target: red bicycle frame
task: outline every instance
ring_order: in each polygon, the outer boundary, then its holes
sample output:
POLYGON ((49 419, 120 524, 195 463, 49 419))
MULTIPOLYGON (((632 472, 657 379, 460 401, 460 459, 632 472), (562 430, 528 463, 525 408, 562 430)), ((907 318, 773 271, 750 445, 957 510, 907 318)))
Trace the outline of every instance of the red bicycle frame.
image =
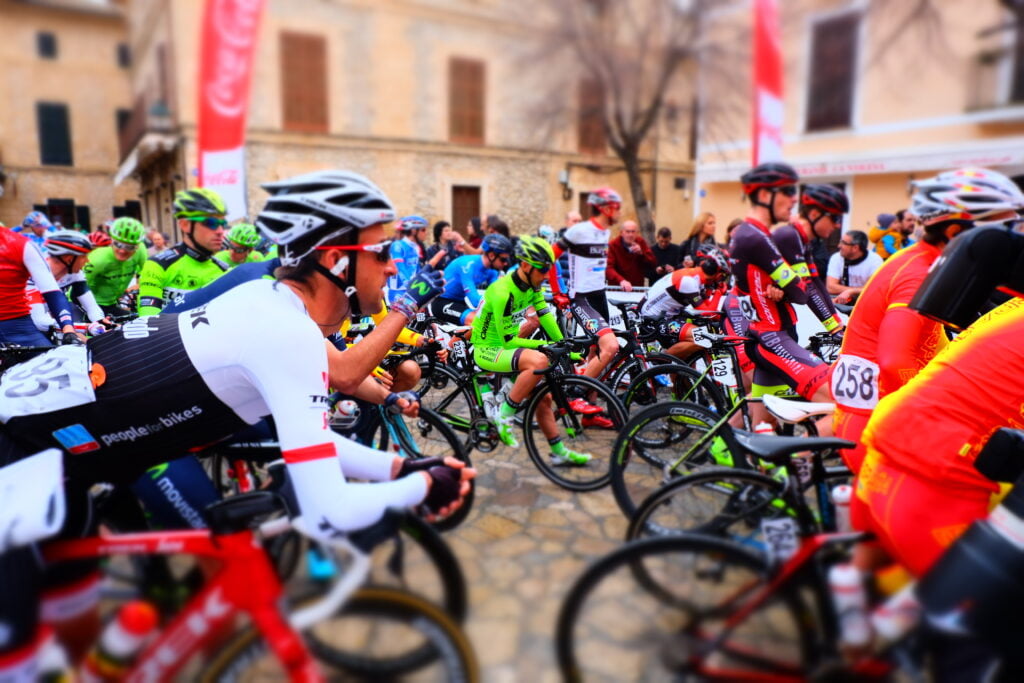
POLYGON ((102 534, 92 538, 55 541, 44 545, 43 552, 48 562, 131 554, 186 554, 218 560, 221 566, 209 581, 161 631, 158 637, 140 655, 125 677, 126 681, 170 680, 185 663, 205 647, 215 647, 221 643, 216 636, 241 612, 247 613, 293 681, 298 682, 324 681, 323 677, 301 638, 280 611, 283 588, 264 550, 250 530, 216 536, 205 530, 188 530, 117 534, 102 534))

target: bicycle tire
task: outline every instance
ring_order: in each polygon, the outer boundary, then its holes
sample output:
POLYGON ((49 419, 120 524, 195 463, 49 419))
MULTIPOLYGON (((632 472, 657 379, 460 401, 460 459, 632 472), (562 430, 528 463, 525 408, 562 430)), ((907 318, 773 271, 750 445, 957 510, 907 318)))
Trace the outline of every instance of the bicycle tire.
POLYGON ((556 660, 564 681, 679 680, 702 676, 735 681, 739 670, 731 668, 716 677, 701 668, 716 664, 743 665, 756 671, 769 666, 769 657, 789 656, 790 661, 777 663, 774 673, 805 674, 815 653, 814 616, 796 588, 789 585, 756 607, 749 618, 737 623, 728 618, 738 613, 743 596, 771 580, 773 571, 763 557, 729 541, 692 534, 634 540, 592 564, 571 587, 560 609, 555 630, 556 660), (755 650, 781 626, 786 627, 785 652, 775 642, 763 655, 755 650), (718 635, 723 639, 714 649, 708 649, 718 635), (716 603, 719 591, 725 591, 725 598, 716 603))
POLYGON ((766 547, 760 535, 759 522, 765 517, 793 514, 792 508, 784 502, 785 483, 756 471, 723 467, 714 467, 671 481, 640 503, 627 528, 626 540, 685 532, 705 534, 728 539, 763 553, 766 547))
POLYGON ((652 405, 669 401, 691 401, 724 413, 728 408, 728 403, 723 393, 714 382, 691 367, 680 363, 655 365, 639 373, 629 385, 622 398, 624 406, 628 412, 632 413, 652 405))
POLYGON ((447 366, 438 364, 430 375, 424 375, 417 389, 421 399, 421 406, 434 411, 460 436, 460 441, 468 453, 475 445, 475 436, 472 432, 472 422, 478 412, 473 392, 458 372, 447 366))
MULTIPOLYGON (((468 455, 468 451, 459 440, 454 431, 440 415, 429 409, 422 407, 417 418, 408 418, 401 415, 389 416, 385 419, 395 419, 394 429, 401 453, 407 457, 453 457, 472 468, 472 463, 468 455), (428 444, 424 443, 429 435, 434 435, 428 444)), ((470 481, 470 490, 464 499, 462 506, 452 514, 432 523, 438 530, 448 530, 454 528, 463 522, 471 511, 475 495, 475 481, 470 481)), ((379 431, 371 437, 370 441, 376 448, 386 451, 392 446, 390 434, 382 419, 376 427, 379 431)))
MULTIPOLYGON (((415 651, 426 651, 429 656, 416 660, 403 656, 384 655, 376 657, 355 654, 338 660, 335 651, 326 652, 310 643, 310 651, 318 661, 350 674, 379 680, 411 673, 435 662, 443 663, 446 672, 441 676, 431 675, 432 679, 475 683, 480 680, 479 664, 469 640, 459 626, 440 608, 412 593, 389 588, 362 588, 356 592, 338 612, 338 617, 381 617, 395 619, 402 625, 409 626, 426 641, 415 651)), ((207 682, 265 680, 269 672, 261 670, 246 676, 246 669, 276 664, 261 633, 251 626, 224 647, 207 665, 200 680, 207 682)), ((399 639, 394 632, 387 638, 375 638, 375 646, 399 639)))
MULTIPOLYGON (((612 448, 609 475, 614 497, 621 510, 629 518, 633 517, 640 502, 671 480, 688 474, 696 469, 719 464, 709 448, 718 442, 708 441, 699 451, 688 453, 720 419, 718 415, 705 407, 690 402, 669 402, 651 406, 633 415, 621 431, 612 448)), ((728 424, 719 427, 718 434, 722 439, 727 451, 726 455, 742 453, 728 424)))
POLYGON ((609 480, 607 458, 614 436, 608 439, 626 424, 626 413, 615 394, 604 384, 585 376, 567 375, 547 378, 533 391, 523 415, 525 445, 530 458, 544 476, 565 489, 579 492, 596 490, 607 485, 609 480), (610 427, 583 426, 583 416, 575 414, 566 406, 556 406, 553 397, 551 401, 559 434, 568 446, 581 446, 591 453, 592 459, 584 466, 555 466, 548 456, 548 442, 541 430, 527 427, 535 422, 538 408, 545 397, 551 395, 551 381, 556 381, 567 395, 577 394, 596 396, 604 413, 597 417, 605 417, 612 422, 610 427), (584 444, 583 440, 587 434, 591 435, 584 444))

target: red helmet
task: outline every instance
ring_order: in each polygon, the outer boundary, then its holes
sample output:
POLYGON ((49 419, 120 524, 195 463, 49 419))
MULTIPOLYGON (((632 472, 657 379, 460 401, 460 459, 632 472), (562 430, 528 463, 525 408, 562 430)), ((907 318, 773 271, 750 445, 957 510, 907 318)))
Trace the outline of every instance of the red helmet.
POLYGON ((88 238, 96 248, 109 245, 112 243, 111 237, 105 233, 100 231, 89 233, 88 238))
POLYGON ((588 197, 587 202, 589 205, 600 209, 604 207, 614 205, 620 208, 622 201, 621 196, 613 189, 609 187, 602 187, 591 192, 588 197))

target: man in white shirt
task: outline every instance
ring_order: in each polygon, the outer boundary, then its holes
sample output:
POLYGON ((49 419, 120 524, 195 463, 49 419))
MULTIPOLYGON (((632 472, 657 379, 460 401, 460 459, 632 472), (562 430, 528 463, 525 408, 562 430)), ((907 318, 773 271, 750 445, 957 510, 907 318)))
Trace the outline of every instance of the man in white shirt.
POLYGON ((839 250, 830 257, 827 270, 826 285, 835 302, 839 304, 853 304, 867 281, 875 270, 882 265, 883 259, 873 251, 868 251, 868 238, 865 232, 850 229, 842 238, 839 244, 839 250))

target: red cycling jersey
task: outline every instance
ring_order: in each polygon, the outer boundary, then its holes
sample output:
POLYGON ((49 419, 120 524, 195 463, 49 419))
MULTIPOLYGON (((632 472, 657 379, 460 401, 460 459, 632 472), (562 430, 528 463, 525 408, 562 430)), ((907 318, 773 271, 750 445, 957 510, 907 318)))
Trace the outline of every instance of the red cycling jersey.
MULTIPOLYGON (((44 296, 49 293, 59 291, 57 284, 39 248, 23 235, 14 232, 6 228, 0 228, 0 320, 8 320, 28 316, 30 312, 29 302, 26 296, 26 284, 31 278, 36 287, 44 296)), ((51 303, 51 314, 63 324, 70 324, 72 320, 66 299, 62 294, 51 303)))
POLYGON ((916 477, 943 485, 952 496, 998 491, 998 485, 975 470, 974 459, 994 431, 1002 427, 1024 428, 1024 391, 1015 380, 1024 375, 1024 299, 1013 299, 978 320, 902 388, 881 400, 863 434, 864 445, 879 453, 883 461, 916 477))
MULTIPOLYGON (((831 391, 837 405, 834 426, 836 436, 858 442, 869 417, 880 399, 902 386, 917 373, 948 343, 941 325, 911 310, 907 306, 941 252, 937 247, 920 242, 888 259, 869 279, 848 322, 842 347, 831 377, 831 391)), ((847 463, 855 472, 859 470, 864 453, 863 444, 845 453, 847 463)))

